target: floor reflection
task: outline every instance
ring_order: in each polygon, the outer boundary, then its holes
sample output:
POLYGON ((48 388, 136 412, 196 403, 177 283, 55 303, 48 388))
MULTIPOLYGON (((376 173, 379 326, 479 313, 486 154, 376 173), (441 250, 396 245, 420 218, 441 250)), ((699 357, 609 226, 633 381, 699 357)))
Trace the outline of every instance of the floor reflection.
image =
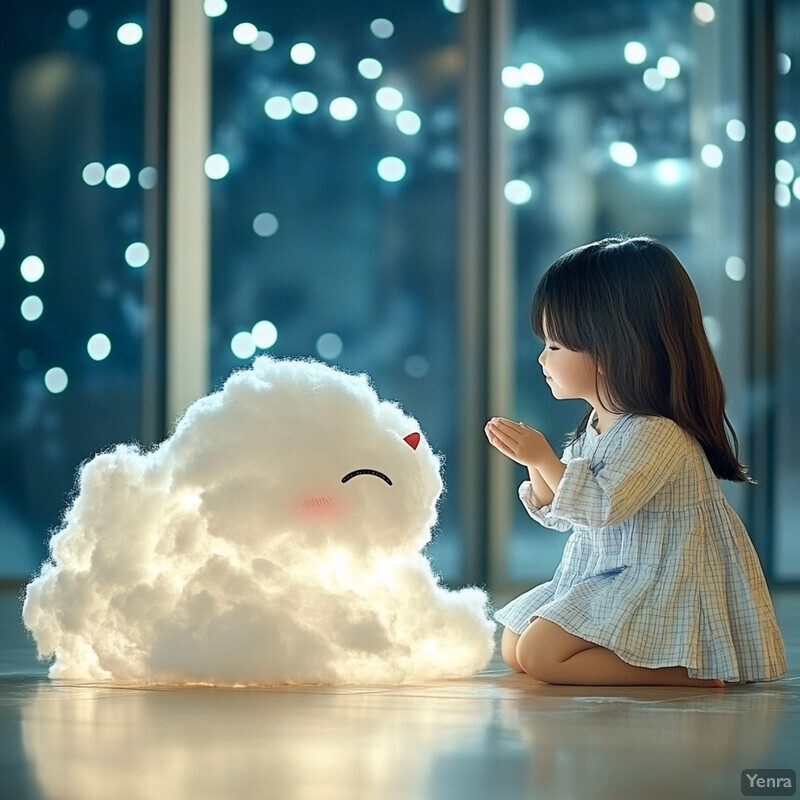
POLYGON ((539 703, 539 713, 534 712, 530 703, 502 702, 504 725, 517 731, 528 753, 528 784, 539 796, 565 798, 586 796, 587 784, 591 786, 593 796, 613 798, 647 798, 651 800, 683 798, 738 797, 741 770, 771 761, 779 729, 789 721, 788 713, 796 696, 781 687, 769 689, 746 687, 693 695, 690 689, 682 698, 673 690, 659 700, 657 691, 637 697, 630 692, 607 690, 608 694, 574 699, 570 712, 561 704, 548 713, 546 703, 539 703))
POLYGON ((44 685, 26 703, 21 716, 22 742, 44 797, 54 800, 140 800, 145 797, 184 798, 258 797, 293 798, 422 798, 430 796, 428 789, 435 762, 448 753, 481 743, 492 711, 490 700, 469 703, 468 720, 460 706, 445 699, 417 700, 382 692, 268 691, 201 689, 155 690, 151 691, 44 685))

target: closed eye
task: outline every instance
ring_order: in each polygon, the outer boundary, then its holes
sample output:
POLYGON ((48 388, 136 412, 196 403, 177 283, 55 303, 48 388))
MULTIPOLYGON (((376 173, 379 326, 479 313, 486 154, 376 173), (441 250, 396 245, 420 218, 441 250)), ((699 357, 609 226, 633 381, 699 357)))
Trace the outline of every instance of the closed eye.
POLYGON ((385 474, 379 471, 371 469, 359 469, 348 473, 340 480, 343 484, 358 476, 365 475, 369 475, 377 477, 385 481, 389 486, 393 485, 391 479, 385 474))

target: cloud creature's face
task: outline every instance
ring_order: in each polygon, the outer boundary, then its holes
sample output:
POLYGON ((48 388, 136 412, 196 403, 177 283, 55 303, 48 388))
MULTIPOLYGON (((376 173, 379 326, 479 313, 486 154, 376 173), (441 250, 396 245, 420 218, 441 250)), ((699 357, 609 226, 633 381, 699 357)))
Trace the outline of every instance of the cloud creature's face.
POLYGON ((166 447, 173 465, 173 487, 186 496, 189 509, 207 521, 210 535, 258 547, 265 536, 288 536, 311 547, 326 539, 359 551, 417 551, 428 542, 442 488, 439 461, 420 432, 418 423, 392 403, 379 400, 365 377, 348 375, 314 362, 287 362, 261 358, 251 370, 233 375, 220 393, 192 405, 166 447))

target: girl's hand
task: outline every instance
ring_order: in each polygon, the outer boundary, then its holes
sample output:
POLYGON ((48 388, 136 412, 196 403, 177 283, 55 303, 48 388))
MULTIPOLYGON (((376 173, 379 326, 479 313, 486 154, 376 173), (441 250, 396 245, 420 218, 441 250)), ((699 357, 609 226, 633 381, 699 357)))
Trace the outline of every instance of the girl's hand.
POLYGON ((485 432, 489 441, 497 450, 518 463, 529 468, 537 468, 543 463, 555 457, 554 452, 541 432, 528 426, 521 422, 514 422, 504 418, 494 417, 488 421, 485 427, 485 432))

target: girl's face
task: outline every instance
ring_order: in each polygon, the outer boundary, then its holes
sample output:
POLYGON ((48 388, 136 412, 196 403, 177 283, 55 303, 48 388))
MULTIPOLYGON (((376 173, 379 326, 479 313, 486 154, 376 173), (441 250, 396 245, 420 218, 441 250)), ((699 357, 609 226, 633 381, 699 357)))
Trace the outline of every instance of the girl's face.
POLYGON ((598 392, 599 384, 595 360, 585 352, 569 350, 546 337, 544 348, 538 360, 542 367, 547 382, 555 399, 584 399, 596 408, 600 403, 598 392))

